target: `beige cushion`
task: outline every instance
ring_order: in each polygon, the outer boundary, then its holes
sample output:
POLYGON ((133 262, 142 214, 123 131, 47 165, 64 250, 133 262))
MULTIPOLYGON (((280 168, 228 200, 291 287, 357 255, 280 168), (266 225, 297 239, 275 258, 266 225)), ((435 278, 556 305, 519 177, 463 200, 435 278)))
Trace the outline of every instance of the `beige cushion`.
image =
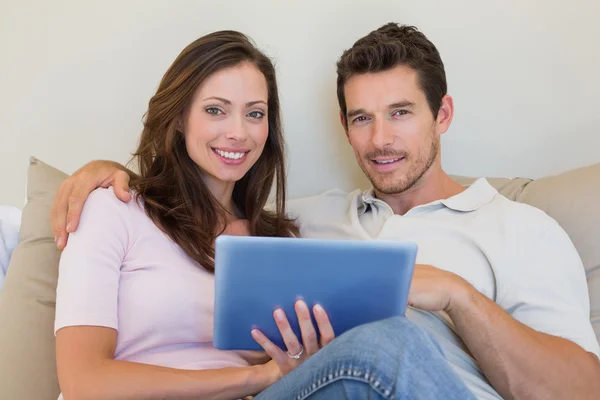
MULTIPOLYGON (((600 208, 597 203, 600 198, 600 163, 569 171, 558 175, 546 177, 534 180, 523 178, 508 179, 502 178, 488 178, 489 182, 498 189, 500 193, 513 200, 532 205, 544 211, 558 222, 571 238, 581 257, 586 271, 591 309, 591 319, 597 338, 600 344, 600 208)), ((469 185, 476 178, 466 177, 452 177, 462 184, 469 185)))
POLYGON ((4 285, 0 294, 0 398, 5 399, 34 400, 56 400, 59 394, 55 363, 55 346, 53 330, 58 264, 60 254, 55 245, 50 224, 49 216, 55 192, 67 175, 33 158, 30 162, 27 178, 27 203, 23 210, 19 244, 13 252, 4 285))
POLYGON ((574 170, 555 176, 534 180, 523 189, 517 200, 534 206, 543 210, 556 220, 570 236, 582 259, 586 270, 591 309, 591 318, 598 341, 600 342, 600 209, 598 200, 600 199, 600 163, 591 166, 574 170))

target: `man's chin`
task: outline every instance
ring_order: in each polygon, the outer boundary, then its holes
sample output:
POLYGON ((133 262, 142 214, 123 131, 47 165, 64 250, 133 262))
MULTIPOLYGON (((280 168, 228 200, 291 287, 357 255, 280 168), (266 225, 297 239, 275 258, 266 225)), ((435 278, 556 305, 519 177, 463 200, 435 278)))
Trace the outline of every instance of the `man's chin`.
POLYGON ((402 189, 398 183, 399 182, 393 182, 392 180, 386 181, 379 179, 373 179, 369 177, 370 182, 376 192, 387 195, 398 193, 402 189))
POLYGON ((410 188, 413 184, 408 184, 405 179, 399 178, 394 175, 384 176, 386 177, 376 176, 380 174, 373 174, 367 176, 372 186, 375 190, 378 193, 386 195, 392 195, 401 193, 410 188))

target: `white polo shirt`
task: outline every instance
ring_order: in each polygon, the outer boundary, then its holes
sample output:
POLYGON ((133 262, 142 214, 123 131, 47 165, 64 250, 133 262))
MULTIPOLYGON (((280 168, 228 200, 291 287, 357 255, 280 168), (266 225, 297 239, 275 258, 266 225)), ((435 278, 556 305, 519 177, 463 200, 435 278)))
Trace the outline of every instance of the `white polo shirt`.
MULTIPOLYGON (((482 177, 464 191, 450 198, 415 207, 403 215, 395 215, 389 205, 373 196, 373 191, 346 193, 335 189, 318 196, 288 201, 288 209, 291 215, 298 218, 302 237, 312 238, 377 240, 382 239, 415 241, 419 247, 416 263, 431 265, 457 274, 499 305, 517 320, 538 331, 568 339, 600 357, 600 349, 590 321, 589 295, 583 264, 575 248, 567 235, 557 222, 539 209, 509 200, 500 194, 482 177)), ((460 338, 456 335, 453 324, 446 313, 435 313, 409 308, 407 317, 434 335, 457 373, 478 398, 500 398, 485 377, 460 338)))

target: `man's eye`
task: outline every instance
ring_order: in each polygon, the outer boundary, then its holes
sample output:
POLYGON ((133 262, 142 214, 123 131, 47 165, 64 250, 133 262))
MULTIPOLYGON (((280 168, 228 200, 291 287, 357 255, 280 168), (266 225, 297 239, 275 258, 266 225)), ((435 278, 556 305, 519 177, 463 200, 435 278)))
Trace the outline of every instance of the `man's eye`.
POLYGON ((210 107, 206 109, 206 112, 212 115, 218 115, 223 112, 219 109, 214 107, 210 107))
POLYGON ((397 115, 401 116, 402 115, 406 115, 410 113, 406 110, 398 110, 394 112, 393 115, 397 115))
POLYGON ((363 122, 367 120, 368 118, 364 116, 360 116, 356 118, 352 121, 355 122, 363 122))

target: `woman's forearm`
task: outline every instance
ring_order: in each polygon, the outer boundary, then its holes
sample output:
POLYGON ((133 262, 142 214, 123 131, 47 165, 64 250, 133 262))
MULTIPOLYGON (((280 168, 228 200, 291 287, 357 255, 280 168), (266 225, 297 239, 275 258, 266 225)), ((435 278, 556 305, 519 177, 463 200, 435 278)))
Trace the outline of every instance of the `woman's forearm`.
POLYGON ((87 366, 71 372, 68 377, 63 375, 60 383, 63 394, 64 400, 102 400, 201 399, 237 399, 258 393, 266 388, 276 379, 268 374, 263 365, 249 367, 229 368, 206 370, 181 370, 131 362, 111 360, 105 360, 87 366))

